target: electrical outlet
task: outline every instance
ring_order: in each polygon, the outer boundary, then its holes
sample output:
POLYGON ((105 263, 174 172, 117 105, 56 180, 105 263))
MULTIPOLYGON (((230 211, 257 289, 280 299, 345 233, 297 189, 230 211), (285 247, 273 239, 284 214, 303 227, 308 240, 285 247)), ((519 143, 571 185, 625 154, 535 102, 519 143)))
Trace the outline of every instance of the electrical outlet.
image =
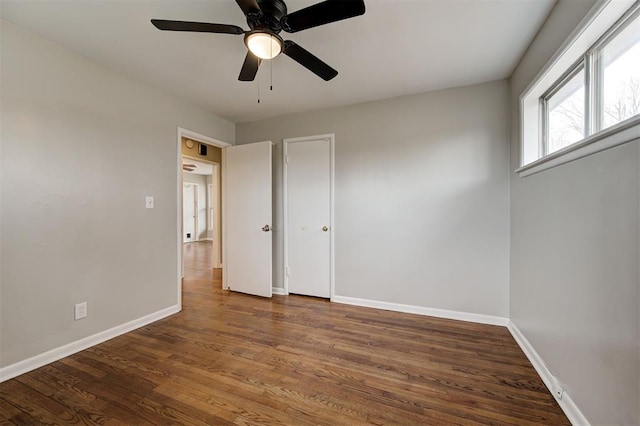
POLYGON ((557 398, 555 399, 561 400, 563 396, 564 390, 558 381, 554 381, 552 388, 553 395, 557 398))
POLYGON ((79 320, 85 318, 87 315, 87 302, 83 302, 74 305, 74 318, 75 320, 79 320))

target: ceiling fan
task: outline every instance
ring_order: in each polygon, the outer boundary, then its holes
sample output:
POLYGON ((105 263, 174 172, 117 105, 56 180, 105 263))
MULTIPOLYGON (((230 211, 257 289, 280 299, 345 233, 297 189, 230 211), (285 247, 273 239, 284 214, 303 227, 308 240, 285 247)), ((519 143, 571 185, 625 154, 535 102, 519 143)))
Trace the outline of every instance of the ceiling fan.
POLYGON ((253 81, 262 60, 271 59, 282 53, 288 56, 326 81, 330 80, 338 74, 336 70, 291 40, 284 40, 279 34, 282 30, 292 33, 365 14, 364 0, 327 0, 288 14, 286 5, 283 0, 235 0, 246 17, 250 30, 246 31, 235 25, 195 22, 152 19, 152 24, 160 30, 213 33, 244 35, 244 41, 248 50, 239 75, 239 81, 253 81))
POLYGON ((182 169, 183 171, 192 172, 197 168, 196 164, 187 163, 183 163, 182 165, 182 169))

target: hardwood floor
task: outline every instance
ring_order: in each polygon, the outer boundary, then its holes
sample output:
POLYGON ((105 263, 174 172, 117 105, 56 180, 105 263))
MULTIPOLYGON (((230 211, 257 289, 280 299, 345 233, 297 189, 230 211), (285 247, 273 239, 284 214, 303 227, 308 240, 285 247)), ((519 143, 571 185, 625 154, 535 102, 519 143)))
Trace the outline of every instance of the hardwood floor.
POLYGON ((0 384, 0 424, 32 425, 41 424, 185 424, 202 425, 235 424, 339 425, 376 424, 426 425, 467 424, 565 425, 570 424, 506 328, 342 305, 318 299, 295 296, 275 296, 270 300, 220 290, 220 276, 210 269, 210 244, 197 243, 186 246, 183 312, 0 384))

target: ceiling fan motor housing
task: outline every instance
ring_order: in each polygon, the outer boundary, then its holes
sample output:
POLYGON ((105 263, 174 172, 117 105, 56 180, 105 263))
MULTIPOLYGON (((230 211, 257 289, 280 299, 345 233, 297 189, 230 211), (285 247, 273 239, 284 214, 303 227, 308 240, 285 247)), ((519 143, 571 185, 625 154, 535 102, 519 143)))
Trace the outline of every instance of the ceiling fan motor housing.
POLYGON ((281 18, 287 15, 287 7, 283 0, 257 0, 257 1, 262 13, 250 14, 247 15, 247 24, 252 30, 261 29, 268 29, 277 34, 282 31, 282 27, 280 23, 281 18))

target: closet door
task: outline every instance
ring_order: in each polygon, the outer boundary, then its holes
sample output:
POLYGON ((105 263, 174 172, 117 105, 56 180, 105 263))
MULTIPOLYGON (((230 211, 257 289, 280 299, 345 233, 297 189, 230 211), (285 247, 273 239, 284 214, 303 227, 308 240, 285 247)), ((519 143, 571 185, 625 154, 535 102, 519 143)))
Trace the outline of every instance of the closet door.
POLYGON ((289 293, 327 298, 331 297, 331 239, 332 227, 331 220, 332 138, 323 137, 316 139, 307 138, 300 140, 285 140, 286 208, 286 259, 285 272, 289 293))

